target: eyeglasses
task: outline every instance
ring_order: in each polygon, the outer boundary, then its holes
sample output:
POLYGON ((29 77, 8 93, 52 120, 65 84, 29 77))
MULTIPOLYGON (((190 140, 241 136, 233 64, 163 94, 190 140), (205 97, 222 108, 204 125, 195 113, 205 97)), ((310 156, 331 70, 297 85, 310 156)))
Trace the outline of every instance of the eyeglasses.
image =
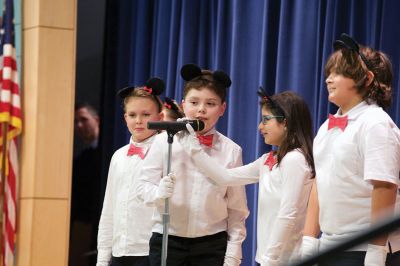
POLYGON ((263 125, 267 124, 267 122, 274 118, 284 118, 284 116, 280 116, 268 115, 264 115, 266 116, 262 116, 262 121, 261 119, 263 125))

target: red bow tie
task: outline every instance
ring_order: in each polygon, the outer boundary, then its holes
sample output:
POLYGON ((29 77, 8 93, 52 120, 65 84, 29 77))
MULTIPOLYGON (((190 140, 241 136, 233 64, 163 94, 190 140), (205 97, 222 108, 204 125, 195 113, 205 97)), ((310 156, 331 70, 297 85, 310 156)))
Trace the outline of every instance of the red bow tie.
POLYGON ((343 117, 336 117, 333 115, 329 114, 329 118, 328 129, 329 130, 332 128, 337 127, 344 131, 347 126, 348 122, 348 118, 347 115, 343 117))
POLYGON ((205 146, 212 147, 213 139, 213 134, 209 135, 198 135, 197 137, 199 140, 200 144, 207 145, 205 146))
POLYGON ((144 159, 145 155, 143 151, 143 148, 142 147, 138 147, 133 144, 130 144, 129 150, 128 151, 127 156, 131 156, 136 154, 137 155, 142 159, 144 159))
POLYGON ((274 158, 273 151, 272 151, 270 152, 269 152, 268 156, 264 164, 268 166, 270 171, 271 171, 273 167, 277 162, 277 160, 275 156, 274 158))

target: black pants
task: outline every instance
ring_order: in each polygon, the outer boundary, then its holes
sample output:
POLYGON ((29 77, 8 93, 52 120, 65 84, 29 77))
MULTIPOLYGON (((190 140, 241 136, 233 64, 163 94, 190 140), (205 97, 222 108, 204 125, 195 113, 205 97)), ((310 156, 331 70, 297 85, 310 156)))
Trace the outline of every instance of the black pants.
MULTIPOLYGON (((169 235, 168 238, 167 263, 168 266, 200 266, 209 265, 216 266, 223 265, 227 244, 227 232, 221 232, 216 234, 208 236, 193 238, 180 237, 169 235)), ((150 240, 150 254, 149 254, 151 266, 161 266, 162 240, 162 234, 154 233, 153 234, 150 240)))
MULTIPOLYGON (((366 253, 367 252, 359 251, 352 251, 350 252, 342 252, 334 255, 334 257, 328 260, 326 260, 318 264, 320 266, 364 266, 364 261, 366 253)), ((400 251, 393 253, 388 253, 386 261, 386 266, 399 266, 400 264, 400 251)))
POLYGON ((110 266, 150 266, 149 257, 150 256, 132 256, 114 257, 113 255, 110 266))

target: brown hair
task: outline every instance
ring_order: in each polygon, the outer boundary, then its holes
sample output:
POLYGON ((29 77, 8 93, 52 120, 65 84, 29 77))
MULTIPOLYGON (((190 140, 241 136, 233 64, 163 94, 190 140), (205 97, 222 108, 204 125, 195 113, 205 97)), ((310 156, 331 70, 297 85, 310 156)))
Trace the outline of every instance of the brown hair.
POLYGON ((165 110, 169 117, 170 116, 172 119, 177 120, 178 118, 182 118, 185 116, 181 107, 176 101, 171 99, 172 102, 175 106, 175 108, 171 106, 168 106, 168 104, 166 101, 163 106, 163 110, 165 110))
POLYGON ((185 98, 189 91, 193 89, 199 90, 202 88, 207 88, 217 94, 221 100, 222 104, 225 101, 227 90, 223 85, 218 82, 216 82, 211 71, 209 70, 201 70, 202 74, 192 79, 185 84, 183 94, 183 98, 185 98))
POLYGON ((325 66, 325 75, 329 76, 330 73, 334 72, 343 76, 354 80, 357 91, 367 103, 375 102, 381 107, 386 108, 390 106, 392 98, 392 89, 391 85, 393 76, 392 65, 387 55, 380 51, 377 51, 369 47, 364 47, 360 46, 360 51, 365 57, 368 62, 368 68, 362 60, 359 54, 351 50, 343 49, 338 50, 330 56, 325 66), (374 75, 373 81, 368 85, 368 79, 367 72, 371 71, 374 75))
POLYGON ((126 105, 128 102, 130 98, 146 98, 151 100, 156 104, 158 108, 158 112, 161 112, 163 107, 161 99, 157 96, 152 94, 144 89, 146 88, 144 87, 137 87, 131 91, 128 95, 124 97, 123 102, 123 109, 126 113, 126 105))
POLYGON ((79 110, 79 109, 83 108, 87 109, 87 110, 91 115, 95 117, 99 117, 99 116, 98 112, 94 106, 87 102, 80 102, 82 103, 77 103, 75 106, 75 111, 79 110))
POLYGON ((284 123, 286 120, 286 134, 285 138, 282 142, 277 151, 278 165, 287 153, 295 149, 299 149, 305 157, 308 164, 312 171, 312 176, 315 177, 315 172, 314 161, 312 153, 313 136, 311 115, 307 105, 301 97, 295 93, 290 91, 286 91, 272 96, 272 101, 268 101, 266 98, 262 99, 260 103, 262 108, 269 110, 274 115, 281 115, 285 118, 276 118, 279 123, 284 123))

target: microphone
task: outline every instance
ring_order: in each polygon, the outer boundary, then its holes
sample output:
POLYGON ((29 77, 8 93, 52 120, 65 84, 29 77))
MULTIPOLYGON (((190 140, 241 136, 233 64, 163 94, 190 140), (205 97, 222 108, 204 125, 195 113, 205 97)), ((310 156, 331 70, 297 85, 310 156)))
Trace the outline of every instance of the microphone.
POLYGON ((183 130, 187 130, 186 125, 188 123, 192 126, 195 131, 199 131, 203 130, 205 126, 203 121, 199 120, 187 120, 183 121, 164 121, 148 122, 147 127, 148 129, 157 130, 162 130, 173 131, 177 132, 183 130))

